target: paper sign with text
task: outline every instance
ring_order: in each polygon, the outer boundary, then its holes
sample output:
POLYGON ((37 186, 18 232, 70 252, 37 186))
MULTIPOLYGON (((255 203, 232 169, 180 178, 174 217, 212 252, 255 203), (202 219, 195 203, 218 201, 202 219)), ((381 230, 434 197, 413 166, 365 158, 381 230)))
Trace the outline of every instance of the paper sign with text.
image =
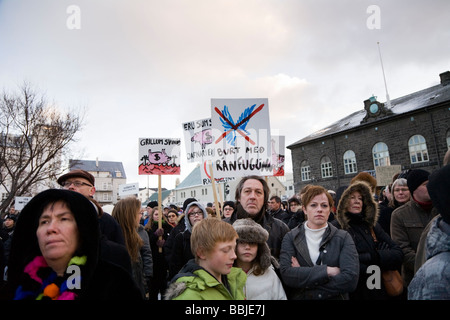
POLYGON ((139 183, 131 183, 129 184, 120 184, 119 187, 119 196, 132 195, 136 194, 137 196, 139 193, 139 183))
POLYGON ((194 162, 199 162, 201 163, 205 160, 213 158, 214 153, 214 149, 212 146, 214 139, 212 135, 212 122, 211 118, 207 118, 194 121, 187 122, 182 124, 184 136, 186 152, 187 161, 191 163, 194 162))
POLYGON ((271 155, 271 137, 269 113, 268 99, 264 98, 257 98, 253 99, 211 99, 211 116, 213 129, 212 134, 214 138, 213 146, 215 150, 213 160, 214 178, 234 177, 240 177, 244 175, 257 175, 261 176, 272 175, 271 155))
POLYGON ((139 138, 139 167, 138 169, 139 175, 179 175, 181 167, 180 164, 180 153, 181 139, 177 138, 139 138))
POLYGON ((271 141, 272 158, 273 176, 284 176, 285 153, 285 136, 272 136, 271 141))

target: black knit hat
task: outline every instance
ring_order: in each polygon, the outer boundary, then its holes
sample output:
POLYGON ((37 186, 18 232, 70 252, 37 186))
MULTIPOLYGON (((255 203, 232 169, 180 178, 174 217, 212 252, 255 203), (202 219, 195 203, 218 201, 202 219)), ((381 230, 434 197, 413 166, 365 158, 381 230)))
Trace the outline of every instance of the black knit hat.
POLYGON ((411 194, 424 182, 428 180, 430 173, 427 171, 420 169, 414 169, 409 172, 406 178, 407 180, 407 184, 411 194))
POLYGON ((150 201, 147 205, 147 207, 153 208, 158 207, 158 202, 156 201, 150 201))
POLYGON ((450 164, 440 169, 436 170, 430 175, 428 184, 427 185, 428 192, 434 207, 436 208, 441 215, 443 219, 446 223, 450 224, 450 196, 449 198, 450 190, 450 164))
POLYGON ((225 201, 223 205, 224 209, 226 206, 229 206, 233 208, 234 210, 235 208, 235 202, 233 201, 225 201))
POLYGON ((183 203, 182 209, 184 213, 187 207, 190 203, 198 201, 194 198, 187 198, 183 203))

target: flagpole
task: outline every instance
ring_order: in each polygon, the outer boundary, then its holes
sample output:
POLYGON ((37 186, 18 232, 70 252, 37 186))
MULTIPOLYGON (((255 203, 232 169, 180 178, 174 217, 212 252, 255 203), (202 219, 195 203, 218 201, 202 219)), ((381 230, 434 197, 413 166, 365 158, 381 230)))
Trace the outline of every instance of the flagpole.
POLYGON ((381 53, 380 47, 380 43, 378 41, 377 43, 379 54, 382 70, 385 87, 386 95, 386 106, 387 108, 391 108, 391 103, 390 98, 388 92, 386 79, 384 69, 381 53))

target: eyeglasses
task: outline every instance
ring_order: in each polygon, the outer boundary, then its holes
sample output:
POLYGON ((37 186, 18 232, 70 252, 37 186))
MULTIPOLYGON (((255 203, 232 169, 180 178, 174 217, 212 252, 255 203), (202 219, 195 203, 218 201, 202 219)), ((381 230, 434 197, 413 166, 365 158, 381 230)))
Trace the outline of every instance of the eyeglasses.
POLYGON ((175 215, 168 215, 169 218, 174 218, 178 216, 175 215))
POLYGON ((201 211, 192 211, 194 212, 190 212, 188 216, 190 217, 195 215, 202 216, 203 214, 203 212, 201 211))
POLYGON ((92 185, 79 181, 65 181, 62 183, 62 187, 64 188, 68 188, 72 185, 74 185, 76 187, 86 186, 93 187, 92 185))
POLYGON ((235 209, 228 207, 223 209, 226 211, 232 211, 235 209))

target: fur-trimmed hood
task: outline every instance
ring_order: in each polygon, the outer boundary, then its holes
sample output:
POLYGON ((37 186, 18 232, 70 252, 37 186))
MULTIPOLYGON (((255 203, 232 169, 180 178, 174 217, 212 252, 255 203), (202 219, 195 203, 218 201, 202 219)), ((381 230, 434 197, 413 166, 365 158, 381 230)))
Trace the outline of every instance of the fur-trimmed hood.
POLYGON ((258 244, 258 253, 257 257, 260 266, 262 270, 266 270, 272 263, 277 267, 279 266, 277 261, 272 256, 267 241, 269 237, 269 232, 260 225, 254 221, 250 218, 246 218, 244 219, 238 219, 232 224, 237 233, 239 237, 238 241, 249 243, 254 243, 258 244))
POLYGON ((376 224, 379 216, 378 205, 375 200, 371 192, 370 186, 365 182, 361 181, 357 181, 352 184, 346 189, 342 195, 337 208, 336 214, 336 218, 343 229, 349 229, 349 222, 352 214, 347 211, 347 207, 350 199, 350 195, 357 190, 362 195, 363 199, 362 220, 367 223, 369 227, 374 227, 376 224))

